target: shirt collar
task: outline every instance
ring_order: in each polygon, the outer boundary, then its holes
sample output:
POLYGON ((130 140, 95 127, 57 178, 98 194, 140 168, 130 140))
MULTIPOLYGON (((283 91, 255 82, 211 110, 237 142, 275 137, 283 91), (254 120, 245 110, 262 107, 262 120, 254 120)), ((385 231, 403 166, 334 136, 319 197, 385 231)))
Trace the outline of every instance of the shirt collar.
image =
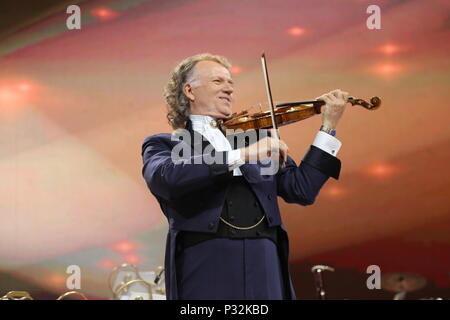
POLYGON ((211 120, 212 121, 216 119, 212 117, 207 115, 190 115, 189 117, 192 123, 194 129, 195 127, 196 129, 200 127, 204 128, 205 127, 210 127, 211 120))
POLYGON ((192 122, 196 122, 211 123, 209 122, 216 119, 212 117, 207 115, 190 115, 189 118, 190 118, 192 122))

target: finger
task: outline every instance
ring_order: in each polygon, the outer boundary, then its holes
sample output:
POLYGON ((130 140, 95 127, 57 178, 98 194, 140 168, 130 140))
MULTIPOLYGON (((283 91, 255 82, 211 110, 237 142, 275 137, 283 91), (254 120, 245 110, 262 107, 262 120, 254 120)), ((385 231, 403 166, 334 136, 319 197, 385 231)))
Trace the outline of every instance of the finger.
POLYGON ((279 140, 275 138, 269 138, 268 143, 268 148, 271 152, 272 157, 276 158, 278 156, 280 144, 279 145, 279 140))
POLYGON ((339 99, 341 99, 345 102, 347 102, 349 95, 349 93, 341 90, 336 90, 336 91, 334 95, 339 99))
POLYGON ((331 99, 331 103, 329 104, 333 105, 333 106, 342 104, 342 98, 339 98, 333 95, 330 99, 331 99))
POLYGON ((282 162, 283 164, 287 162, 287 149, 283 149, 281 153, 282 155, 282 162))
POLYGON ((287 156, 289 148, 288 147, 286 143, 284 141, 280 140, 280 144, 281 148, 286 154, 287 156))
POLYGON ((331 104, 333 103, 332 98, 328 95, 323 95, 321 100, 322 100, 327 104, 331 104))
POLYGON ((283 166, 287 161, 287 150, 286 148, 282 150, 282 154, 283 158, 282 160, 283 166))
POLYGON ((281 160, 283 164, 284 163, 287 161, 287 156, 288 148, 285 142, 281 140, 279 140, 280 146, 280 153, 281 157, 280 158, 280 162, 281 160))
POLYGON ((347 92, 341 91, 340 90, 339 99, 342 99, 345 103, 347 102, 348 94, 347 92))
POLYGON ((315 98, 315 100, 324 100, 324 97, 328 95, 330 93, 325 93, 327 94, 322 94, 322 95, 315 98))
POLYGON ((330 94, 337 98, 341 98, 341 92, 343 92, 339 89, 338 89, 331 91, 330 94))
POLYGON ((342 92, 344 101, 348 102, 347 101, 349 96, 349 93, 344 91, 342 92))

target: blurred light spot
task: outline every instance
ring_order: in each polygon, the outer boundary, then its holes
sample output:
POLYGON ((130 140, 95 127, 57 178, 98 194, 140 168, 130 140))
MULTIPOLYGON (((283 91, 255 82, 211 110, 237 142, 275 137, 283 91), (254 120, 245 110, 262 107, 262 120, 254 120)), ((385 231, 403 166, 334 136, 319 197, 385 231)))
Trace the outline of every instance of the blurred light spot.
POLYGON ((242 72, 244 70, 241 67, 237 66, 232 66, 230 71, 231 71, 232 74, 238 74, 242 72))
POLYGON ((379 49, 381 52, 387 55, 391 55, 399 51, 401 49, 397 46, 392 44, 386 44, 382 46, 379 49))
POLYGON ((107 269, 113 269, 111 268, 115 267, 116 263, 112 260, 108 259, 104 259, 99 262, 99 264, 100 266, 107 269))
POLYGON ((391 76, 396 74, 400 72, 401 71, 401 67, 399 65, 388 63, 382 63, 384 64, 380 64, 373 67, 372 71, 379 75, 384 76, 391 76))
POLYGON ((32 84, 29 82, 24 82, 26 81, 19 83, 18 82, 17 87, 18 89, 23 92, 28 92, 32 90, 32 84))
POLYGON ((390 176, 396 171, 395 167, 391 165, 383 163, 377 163, 379 164, 375 164, 370 167, 369 168, 368 172, 372 175, 379 178, 382 178, 390 176))
POLYGON ((23 111, 25 104, 30 96, 30 91, 31 86, 25 83, 17 84, 5 83, 7 84, 0 84, 0 112, 1 116, 5 119, 12 120, 16 119, 21 113, 23 111))
POLYGON ((123 261, 128 263, 135 264, 135 265, 140 263, 143 260, 140 257, 134 254, 128 254, 123 256, 123 261))
POLYGON ((326 189, 326 194, 327 194, 332 197, 337 197, 341 196, 346 193, 344 189, 340 187, 333 186, 326 189))
POLYGON ((66 281, 66 277, 63 276, 58 274, 53 274, 47 277, 47 283, 54 286, 59 286, 64 285, 66 281))
POLYGON ((133 242, 126 240, 124 240, 113 244, 112 249, 120 253, 125 254, 136 250, 137 248, 137 244, 133 242))
POLYGON ((22 99, 23 98, 31 97, 30 94, 36 87, 32 82, 28 81, 20 81, 22 82, 10 83, 6 83, 0 84, 0 102, 2 106, 16 107, 18 103, 23 102, 22 99))
POLYGON ((15 102, 18 98, 19 96, 15 90, 12 90, 12 88, 5 86, 1 86, 0 89, 0 102, 2 102, 2 106, 5 104, 11 103, 15 102))
POLYGON ((112 20, 118 17, 119 16, 119 12, 111 9, 107 7, 100 7, 92 10, 91 9, 91 13, 94 17, 103 22, 112 20))
POLYGON ((287 29, 287 33, 292 36, 297 37, 303 35, 305 33, 305 29, 297 26, 294 26, 287 29))

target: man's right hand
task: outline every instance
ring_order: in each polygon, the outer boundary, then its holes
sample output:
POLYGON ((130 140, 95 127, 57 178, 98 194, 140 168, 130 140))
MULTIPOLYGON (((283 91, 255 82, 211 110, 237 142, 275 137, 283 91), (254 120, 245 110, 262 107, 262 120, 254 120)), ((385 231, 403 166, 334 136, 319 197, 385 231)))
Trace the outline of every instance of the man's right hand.
POLYGON ((287 161, 288 149, 287 145, 283 141, 276 138, 266 136, 255 143, 247 147, 241 149, 241 159, 246 162, 252 161, 254 163, 257 161, 268 161, 268 159, 277 159, 283 164, 287 161))

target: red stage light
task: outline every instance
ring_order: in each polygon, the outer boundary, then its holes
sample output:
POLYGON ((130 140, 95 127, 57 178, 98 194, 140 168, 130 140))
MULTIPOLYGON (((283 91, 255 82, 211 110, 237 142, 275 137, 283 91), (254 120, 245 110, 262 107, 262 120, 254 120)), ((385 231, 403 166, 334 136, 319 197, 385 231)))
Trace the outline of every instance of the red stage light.
POLYGON ((24 109, 29 101, 35 96, 34 92, 37 87, 33 82, 27 81, 22 81, 18 82, 8 82, 0 84, 0 111, 3 118, 13 119, 21 113, 24 109))
POLYGON ((9 103, 14 102, 17 98, 17 94, 12 90, 9 87, 3 86, 1 87, 0 88, 0 101, 1 105, 6 105, 9 103))
POLYGON ((92 10, 91 9, 91 14, 96 18, 101 21, 108 21, 114 19, 119 16, 119 12, 111 9, 107 7, 100 7, 92 10))
POLYGON ((53 274, 47 277, 47 283, 48 283, 54 286, 59 286, 65 284, 66 280, 66 277, 63 276, 58 274, 53 274))
POLYGON ((125 254, 136 250, 137 248, 137 244, 133 242, 126 240, 124 240, 113 244, 112 249, 120 253, 125 254))
POLYGON ((18 89, 23 92, 29 92, 32 88, 32 87, 31 83, 27 82, 20 82, 22 83, 18 83, 17 86, 18 89))
POLYGON ((24 93, 29 93, 35 89, 35 85, 32 82, 28 81, 20 81, 22 82, 8 83, 0 85, 0 99, 1 101, 6 103, 11 102, 17 102, 18 99, 25 96, 24 93))
POLYGON ((391 165, 384 163, 379 163, 371 166, 368 171, 370 174, 379 178, 382 178, 387 177, 391 175, 395 172, 395 168, 391 165))
POLYGON ((108 269, 113 269, 111 268, 115 267, 116 263, 113 261, 109 259, 104 259, 99 262, 99 263, 101 267, 108 269))
POLYGON ((13 114, 20 109, 21 102, 23 102, 23 99, 24 93, 19 91, 21 89, 16 85, 4 84, 0 86, 0 110, 9 114, 13 114))
POLYGON ((391 76, 401 71, 401 67, 398 65, 390 63, 385 63, 383 64, 382 64, 374 66, 372 71, 380 75, 385 76, 391 76))
POLYGON ((140 263, 143 260, 140 257, 134 254, 128 254, 123 256, 123 260, 128 263, 135 264, 135 265, 140 263))
POLYGON ((243 71, 241 67, 237 66, 232 66, 230 70, 232 74, 238 74, 242 72, 243 71))
POLYGON ((343 188, 339 187, 337 187, 333 186, 326 189, 326 194, 333 197, 337 197, 342 195, 345 194, 345 190, 343 188))
POLYGON ((294 26, 287 29, 287 32, 289 35, 297 37, 303 35, 305 33, 305 29, 297 26, 294 26))
POLYGON ((397 46, 392 44, 386 44, 382 46, 379 49, 381 52, 387 55, 391 55, 399 51, 401 49, 397 46))

